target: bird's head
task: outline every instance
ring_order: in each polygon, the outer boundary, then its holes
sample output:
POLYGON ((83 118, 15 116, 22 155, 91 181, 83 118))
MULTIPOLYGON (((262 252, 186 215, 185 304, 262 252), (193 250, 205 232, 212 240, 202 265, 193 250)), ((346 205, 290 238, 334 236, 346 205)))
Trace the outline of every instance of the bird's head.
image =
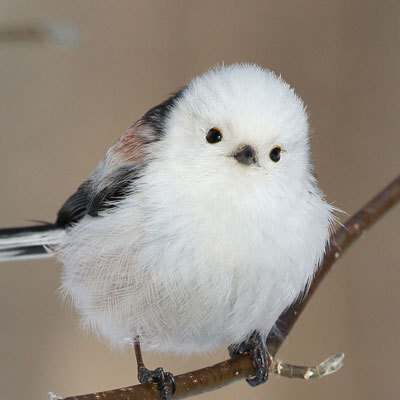
POLYGON ((235 64, 215 68, 192 80, 180 93, 171 107, 164 124, 163 157, 167 157, 169 165, 182 172, 182 178, 189 177, 209 184, 213 181, 216 186, 233 187, 262 183, 279 192, 289 185, 291 191, 313 179, 311 161, 308 142, 308 127, 307 116, 303 103, 290 86, 274 73, 254 65, 244 64, 235 64))

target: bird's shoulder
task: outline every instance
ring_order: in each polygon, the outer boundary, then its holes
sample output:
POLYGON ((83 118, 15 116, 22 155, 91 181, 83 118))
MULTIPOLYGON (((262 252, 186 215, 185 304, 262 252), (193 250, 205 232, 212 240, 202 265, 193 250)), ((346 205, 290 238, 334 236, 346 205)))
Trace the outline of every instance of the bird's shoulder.
POLYGON ((67 199, 58 212, 56 224, 63 227, 76 223, 86 215, 94 217, 99 216, 100 212, 114 207, 130 193, 134 190, 136 180, 140 177, 141 173, 148 162, 149 145, 162 139, 164 133, 164 125, 169 113, 182 95, 184 89, 180 89, 166 100, 148 111, 141 118, 128 128, 126 132, 120 137, 108 151, 91 175, 80 185, 75 193, 67 199))
POLYGON ((56 224, 63 227, 71 225, 77 222, 86 215, 94 217, 98 216, 101 211, 115 207, 128 193, 129 189, 140 175, 141 170, 145 165, 144 149, 145 145, 157 139, 155 137, 151 138, 148 130, 144 125, 141 119, 134 124, 117 140, 97 166, 93 172, 78 188, 74 194, 68 198, 58 212, 56 224))

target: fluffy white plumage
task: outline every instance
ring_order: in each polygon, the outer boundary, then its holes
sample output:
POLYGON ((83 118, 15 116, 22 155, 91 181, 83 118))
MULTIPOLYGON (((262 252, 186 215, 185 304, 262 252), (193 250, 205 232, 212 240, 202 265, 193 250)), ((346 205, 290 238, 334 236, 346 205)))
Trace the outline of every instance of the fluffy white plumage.
MULTIPOLYGON (((169 110, 161 139, 131 150, 141 154, 140 176, 131 184, 130 193, 114 207, 100 212, 98 217, 86 216, 65 232, 58 248, 59 259, 64 263, 63 292, 71 297, 85 324, 116 345, 131 343, 138 335, 144 349, 188 353, 212 350, 225 345, 244 341, 255 329, 266 337, 279 316, 305 289, 323 255, 329 234, 331 207, 325 202, 314 177, 308 141, 307 116, 302 101, 284 81, 271 72, 254 65, 238 64, 211 70, 192 80, 169 110), (257 162, 253 165, 244 165, 231 156, 244 145, 250 145, 255 150, 257 162), (219 143, 209 144, 205 136, 211 127, 218 127, 224 137, 219 143), (282 154, 279 162, 273 162, 268 155, 275 146, 281 146, 282 154)), ((92 176, 94 182, 102 180, 120 159, 120 154, 111 150, 92 176)))

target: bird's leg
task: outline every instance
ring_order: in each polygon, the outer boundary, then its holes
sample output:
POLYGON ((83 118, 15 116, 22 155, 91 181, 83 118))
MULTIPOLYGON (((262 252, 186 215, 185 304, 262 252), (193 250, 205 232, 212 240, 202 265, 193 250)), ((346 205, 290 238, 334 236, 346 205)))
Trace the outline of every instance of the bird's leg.
POLYGON ((268 378, 268 372, 271 359, 267 349, 265 340, 263 340, 258 332, 255 330, 247 341, 243 342, 238 346, 234 345, 229 346, 228 350, 231 358, 233 358, 243 353, 248 353, 252 361, 255 372, 254 376, 249 376, 246 380, 250 386, 254 387, 266 382, 268 378))
POLYGON ((160 367, 154 370, 150 370, 145 367, 142 356, 139 339, 135 338, 134 346, 136 359, 137 363, 138 379, 140 383, 157 383, 157 386, 161 394, 161 400, 168 400, 170 392, 170 388, 172 388, 172 395, 174 395, 176 391, 176 386, 174 377, 172 373, 166 372, 160 367))

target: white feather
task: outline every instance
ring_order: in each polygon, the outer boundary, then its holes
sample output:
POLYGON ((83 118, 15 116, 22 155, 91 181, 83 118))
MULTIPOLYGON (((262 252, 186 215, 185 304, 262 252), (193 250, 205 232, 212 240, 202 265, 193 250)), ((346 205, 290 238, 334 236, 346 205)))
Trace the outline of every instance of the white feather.
POLYGON ((307 117, 302 101, 284 81, 272 73, 253 65, 234 65, 210 70, 190 83, 170 114, 162 140, 148 145, 148 161, 131 194, 114 208, 101 214, 100 218, 85 217, 67 232, 58 251, 64 265, 63 292, 70 297, 81 314, 83 323, 116 345, 132 342, 137 335, 145 349, 188 353, 212 350, 227 344, 241 342, 257 328, 265 338, 279 316, 307 287, 324 253, 332 218, 330 208, 316 184, 312 169, 308 139, 307 117), (231 156, 243 144, 251 145, 257 152, 258 165, 250 166, 240 164, 231 156), (223 132, 223 140, 217 144, 208 144, 204 136, 211 127, 217 127, 223 132), (276 163, 270 160, 269 153, 274 146, 282 146, 282 159, 276 163))

